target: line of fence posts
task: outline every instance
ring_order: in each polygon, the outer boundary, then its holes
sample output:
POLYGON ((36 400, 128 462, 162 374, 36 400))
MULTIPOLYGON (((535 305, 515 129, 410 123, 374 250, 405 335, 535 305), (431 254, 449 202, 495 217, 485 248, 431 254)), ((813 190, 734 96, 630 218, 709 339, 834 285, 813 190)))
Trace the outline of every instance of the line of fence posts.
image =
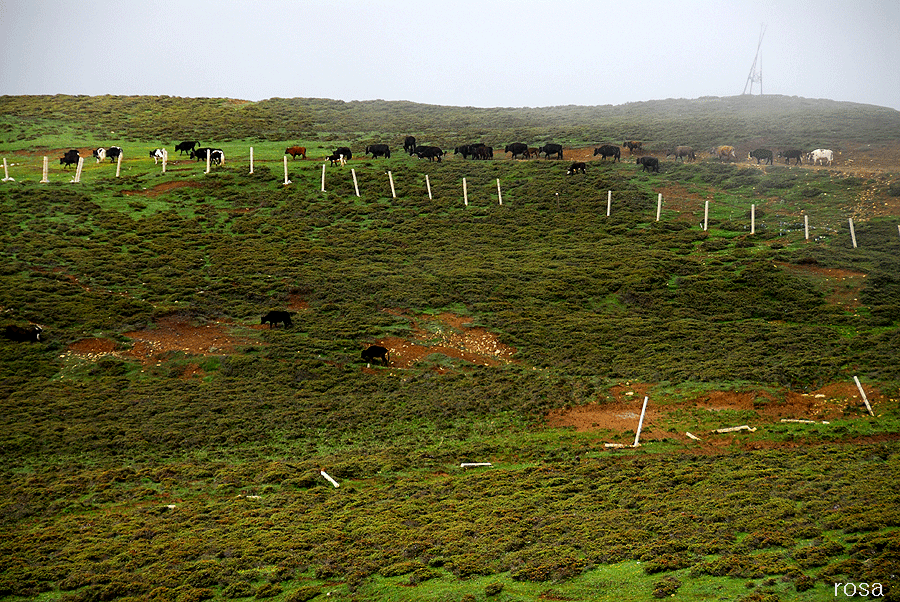
MULTIPOLYGON (((49 183, 49 157, 42 156, 42 177, 39 183, 49 183)), ((750 234, 754 235, 756 231, 756 204, 751 204, 750 219, 751 223, 750 234)), ((79 184, 83 166, 84 158, 79 156, 78 164, 74 178, 70 182, 79 184)), ((703 230, 708 232, 709 208, 709 200, 704 202, 704 211, 703 230)), ((848 221, 853 248, 858 248, 853 220, 849 217, 848 221)), ((656 218, 657 222, 661 220, 661 214, 663 197, 662 193, 658 193, 656 218)), ((254 173, 254 148, 249 146, 249 174, 254 173)), ((809 215, 804 213, 804 239, 809 241, 809 215)), ((464 205, 468 207, 468 197, 467 178, 462 178, 464 205)), ((351 169, 356 197, 360 197, 358 179, 355 169, 351 169)), ((3 157, 4 175, 3 182, 16 180, 9 176, 7 159, 3 157)), ((283 158, 284 166, 284 186, 292 183, 288 177, 287 155, 283 158)), ((611 217, 612 197, 612 190, 607 191, 607 207, 606 216, 611 217)), ((426 173, 425 178, 427 192, 430 200, 434 200, 430 180, 430 176, 426 173)), ((168 155, 167 150, 163 147, 162 168, 162 173, 166 174, 168 155)), ((496 179, 498 202, 499 206, 503 204, 500 178, 496 179)), ((397 198, 392 172, 388 170, 392 198, 397 198)), ((211 163, 211 149, 207 149, 206 158, 206 169, 204 173, 210 173, 211 163)), ((326 164, 322 164, 321 191, 325 193, 326 164)), ((122 157, 121 152, 117 158, 116 178, 120 177, 122 157)), ((898 224, 898 235, 900 235, 900 224, 898 224)))

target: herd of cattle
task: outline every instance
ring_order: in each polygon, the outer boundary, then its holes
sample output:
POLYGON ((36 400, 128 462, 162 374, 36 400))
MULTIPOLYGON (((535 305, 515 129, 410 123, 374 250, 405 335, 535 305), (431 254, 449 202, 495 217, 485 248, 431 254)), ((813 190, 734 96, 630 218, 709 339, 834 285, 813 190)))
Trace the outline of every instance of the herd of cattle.
MULTIPOLYGON (((659 159, 645 154, 641 142, 631 140, 619 145, 606 144, 594 149, 594 156, 600 156, 602 161, 611 158, 613 162, 621 160, 622 148, 627 149, 632 156, 638 154, 636 165, 642 165, 643 171, 659 172, 659 159)), ((549 143, 539 147, 531 147, 524 143, 513 143, 504 146, 504 152, 514 159, 520 158, 527 159, 541 157, 563 159, 563 148, 561 144, 549 143)), ((175 151, 197 161, 207 160, 216 165, 224 164, 225 154, 222 149, 200 146, 200 141, 183 141, 175 146, 175 151)), ((795 165, 801 164, 804 156, 810 164, 831 165, 834 160, 833 150, 819 148, 808 153, 795 149, 777 152, 777 158, 784 158, 786 165, 793 159, 795 165)), ((404 150, 408 155, 439 162, 449 153, 436 146, 418 144, 415 137, 407 136, 404 141, 404 150)), ((494 159, 494 148, 483 143, 473 143, 454 147, 453 154, 468 158, 485 160, 494 159)), ((683 161, 696 161, 697 153, 692 147, 679 145, 666 154, 666 158, 683 161)), ((717 146, 709 149, 708 154, 721 161, 731 161, 737 159, 734 146, 717 146)), ((93 150, 93 156, 98 163, 106 158, 115 161, 123 156, 123 150, 118 146, 93 150)), ((324 158, 334 164, 342 165, 353 157, 350 147, 338 147, 329 155, 324 158)), ((758 164, 773 165, 775 156, 771 150, 759 148, 748 153, 748 160, 756 159, 758 164)), ((374 144, 366 146, 364 155, 374 158, 382 157, 391 158, 391 150, 387 144, 374 144)), ((78 163, 80 158, 78 150, 68 150, 59 161, 66 167, 78 163)), ((307 158, 307 148, 299 146, 291 146, 284 151, 285 156, 307 158)), ((158 148, 149 152, 155 163, 166 157, 166 149, 158 148)), ((568 174, 585 173, 585 163, 577 162, 568 169, 568 174)))

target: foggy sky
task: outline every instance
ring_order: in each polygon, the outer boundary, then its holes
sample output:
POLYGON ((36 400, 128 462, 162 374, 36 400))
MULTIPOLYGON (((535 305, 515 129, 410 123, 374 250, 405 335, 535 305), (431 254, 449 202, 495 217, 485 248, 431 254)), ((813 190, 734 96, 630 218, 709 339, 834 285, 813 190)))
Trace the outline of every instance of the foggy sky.
POLYGON ((826 0, 643 0, 636 2, 597 0, 316 0, 312 2, 281 0, 182 0, 174 2, 76 2, 53 0, 0 0, 0 94, 166 95, 188 97, 228 97, 255 101, 275 97, 316 97, 349 100, 386 99, 455 106, 502 107, 615 104, 658 99, 742 94, 753 63, 763 23, 766 27, 759 60, 763 93, 858 102, 900 109, 900 3, 896 0, 857 2, 826 0))

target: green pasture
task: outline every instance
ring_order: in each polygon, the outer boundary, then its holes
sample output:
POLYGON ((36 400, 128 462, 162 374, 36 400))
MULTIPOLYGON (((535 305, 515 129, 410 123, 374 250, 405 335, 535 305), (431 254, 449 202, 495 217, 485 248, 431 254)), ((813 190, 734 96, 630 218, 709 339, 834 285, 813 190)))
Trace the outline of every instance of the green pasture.
POLYGON ((763 136, 773 127, 798 146, 818 139, 824 121, 842 136, 869 122, 850 142, 897 140, 897 119, 876 107, 782 98, 671 101, 696 119, 673 118, 647 107, 460 110, 402 103, 275 99, 261 103, 162 97, 1 97, 0 150, 15 181, 0 183, 0 310, 5 324, 42 324, 46 342, 31 345, 0 339, 0 566, 0 598, 12 600, 508 600, 832 600, 835 583, 882 583, 886 600, 897 600, 900 432, 900 240, 896 216, 869 217, 862 206, 891 198, 896 176, 850 177, 836 169, 663 161, 661 174, 643 174, 633 162, 589 164, 585 175, 565 176, 569 161, 497 160, 429 163, 402 154, 404 133, 447 148, 475 139, 554 140, 574 145, 642 138, 661 148, 688 130, 701 143, 763 136), (512 361, 491 368, 436 351, 412 366, 365 367, 359 351, 389 337, 435 344, 445 332, 413 325, 412 315, 460 314, 515 350, 512 361), (621 403, 622 388, 645 389, 658 418, 645 425, 641 448, 613 449, 606 443, 632 443, 635 431, 548 426, 547 413, 591 404, 639 406, 639 399, 621 403), (213 343, 205 354, 165 351, 146 363, 135 358, 132 331, 160 329, 172 317, 198 328, 216 327, 237 341, 230 349, 213 343), (871 417, 857 398, 823 397, 833 415, 827 424, 778 422, 766 413, 783 406, 789 393, 809 393, 855 377, 878 399, 871 417), (111 145, 126 150, 119 179, 114 164, 86 158, 80 184, 59 166, 57 150, 111 145), (182 135, 225 150, 226 164, 211 167, 174 154, 182 135), (694 402, 716 391, 756 394, 750 408, 709 408, 694 402), (261 314, 293 305, 293 328, 259 328, 261 314), (323 155, 346 144, 355 156, 346 167, 325 166, 326 192, 321 191, 323 155), (72 353, 70 346, 96 337, 114 350, 93 357, 72 353), (309 148, 309 160, 288 160, 290 185, 283 184, 283 150, 294 143, 309 148), (392 159, 361 158, 366 143, 390 143, 392 159), (170 151, 166 174, 147 154, 161 145, 170 151), (39 183, 44 150, 50 152, 50 183, 39 183), (739 424, 754 425, 753 432, 712 433, 739 424), (848 219, 854 218, 858 248, 851 243, 848 219), (491 462, 491 467, 464 469, 465 462, 491 462))

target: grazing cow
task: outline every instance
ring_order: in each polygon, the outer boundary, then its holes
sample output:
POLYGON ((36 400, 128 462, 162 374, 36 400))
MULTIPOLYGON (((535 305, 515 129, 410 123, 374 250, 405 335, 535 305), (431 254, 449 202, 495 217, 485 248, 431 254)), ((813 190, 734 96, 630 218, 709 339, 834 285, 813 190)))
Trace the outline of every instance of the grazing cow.
POLYGON ((829 149, 817 149, 810 152, 807 156, 809 163, 814 165, 821 161, 823 165, 827 162, 829 166, 833 161, 833 151, 829 149))
POLYGON ((420 158, 428 158, 430 162, 436 160, 441 163, 442 157, 445 153, 438 147, 432 146, 417 146, 415 152, 416 155, 420 158))
POLYGON ((334 152, 335 154, 342 155, 345 162, 352 159, 352 153, 350 147, 338 147, 334 152))
POLYGON ((212 164, 219 165, 225 162, 225 158, 224 151, 220 149, 212 149, 210 152, 210 161, 212 164))
POLYGON ((63 157, 59 159, 61 166, 62 164, 66 168, 73 164, 77 165, 80 157, 78 150, 73 149, 66 152, 63 157))
POLYGON ((673 152, 666 155, 666 157, 674 156, 677 161, 680 158, 684 163, 684 157, 687 157, 691 161, 695 160, 696 156, 694 151, 692 147, 688 146, 677 146, 673 152))
POLYGON ((583 162, 574 162, 567 171, 567 175, 572 175, 580 171, 582 174, 586 173, 586 164, 583 162))
POLYGON ((563 159, 563 148, 560 144, 548 143, 538 149, 539 154, 541 153, 545 154, 545 158, 549 159, 550 155, 556 155, 558 159, 563 159))
POLYGON ((484 143, 477 143, 473 144, 468 144, 459 146, 454 148, 454 154, 462 154, 464 159, 467 159, 470 155, 475 157, 479 148, 483 148, 485 147, 484 143))
POLYGON ((192 158, 198 161, 201 160, 206 160, 208 152, 212 152, 214 149, 206 147, 202 147, 195 150, 190 151, 189 158, 192 158))
POLYGON ((183 141, 175 146, 175 151, 181 154, 188 154, 193 151, 194 151, 196 147, 199 147, 199 141, 183 141))
POLYGON ((594 149, 594 156, 601 155, 601 159, 604 160, 608 157, 612 156, 614 161, 620 161, 621 150, 619 146, 613 145, 605 145, 594 149))
POLYGON ((528 147, 525 156, 526 159, 531 157, 538 158, 539 156, 538 148, 532 147, 528 147))
POLYGON ((629 149, 631 156, 636 152, 642 152, 642 141, 624 141, 622 146, 629 149))
POLYGON ((41 342, 41 334, 43 330, 40 326, 32 325, 28 327, 21 327, 13 325, 7 325, 4 332, 4 337, 17 342, 41 342))
POLYGON ((748 155, 748 160, 753 158, 757 159, 757 164, 759 165, 761 161, 765 161, 769 165, 773 165, 773 154, 771 150, 763 149, 758 149, 751 151, 748 155))
POLYGON ((659 162, 658 158, 646 156, 647 157, 640 157, 636 160, 636 164, 639 164, 643 166, 642 171, 653 171, 659 174, 659 162))
POLYGON ((326 159, 330 161, 332 167, 337 164, 345 165, 346 161, 342 155, 336 152, 326 157, 326 159))
POLYGON ((92 152, 92 156, 96 159, 98 163, 106 158, 106 149, 102 148, 98 148, 92 152))
POLYGON ((785 163, 789 164, 790 159, 796 159, 795 165, 802 164, 801 156, 803 155, 803 151, 794 149, 795 150, 788 150, 779 152, 777 156, 780 158, 785 158, 785 163))
POLYGON ((371 153, 373 159, 382 156, 389 159, 391 155, 390 150, 388 145, 384 144, 368 145, 365 150, 365 154, 367 155, 371 153))
POLYGON ((474 159, 488 160, 493 158, 493 147, 487 146, 482 144, 477 146, 472 149, 474 159))
POLYGON ((415 153, 416 145, 416 138, 413 136, 406 136, 404 142, 404 150, 407 154, 411 156, 415 153))
POLYGON ((504 152, 512 154, 511 158, 515 159, 517 155, 522 155, 528 158, 529 147, 523 143, 513 143, 506 146, 504 152))
POLYGON ((109 158, 111 162, 114 162, 119 156, 123 154, 120 147, 113 146, 107 149, 101 148, 95 149, 92 154, 98 163, 107 158, 109 158))
POLYGON ((376 359, 380 359, 385 367, 389 365, 389 351, 385 347, 377 345, 372 345, 361 352, 362 359, 369 363, 370 363, 376 359))
POLYGON ((292 327, 292 322, 290 314, 292 312, 276 310, 271 310, 261 318, 261 324, 269 323, 270 329, 279 323, 283 323, 285 328, 292 327))
POLYGON ((721 160, 730 160, 736 157, 734 147, 730 146, 718 146, 710 149, 709 154, 721 160))
POLYGON ((157 148, 149 152, 149 156, 154 159, 154 163, 156 164, 165 157, 165 153, 164 149, 157 148))
POLYGON ((296 146, 291 146, 285 150, 284 154, 286 155, 290 154, 293 160, 299 155, 304 159, 308 158, 306 157, 307 149, 304 147, 296 146))

